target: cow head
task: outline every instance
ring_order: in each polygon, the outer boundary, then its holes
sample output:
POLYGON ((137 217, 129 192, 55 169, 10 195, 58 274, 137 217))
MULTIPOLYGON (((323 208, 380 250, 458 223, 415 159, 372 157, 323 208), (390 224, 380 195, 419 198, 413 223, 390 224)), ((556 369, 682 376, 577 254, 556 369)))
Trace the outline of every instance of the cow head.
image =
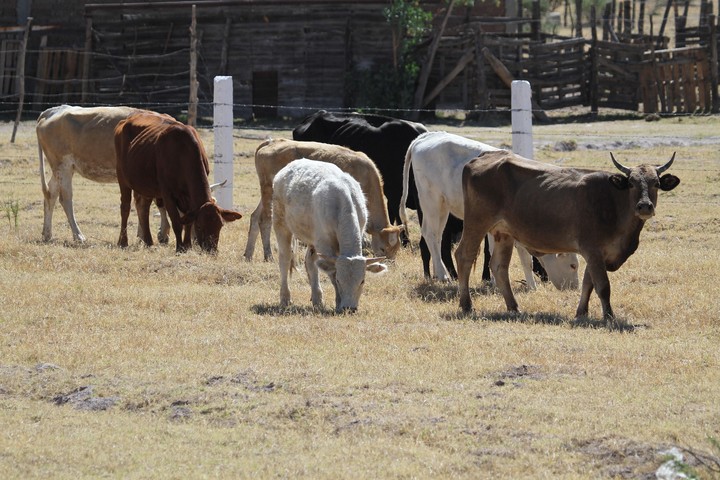
POLYGON ((658 167, 647 165, 642 165, 632 168, 624 166, 617 161, 612 153, 610 153, 613 163, 624 175, 617 174, 611 175, 610 180, 615 187, 621 190, 631 190, 635 203, 634 214, 641 219, 646 220, 654 216, 658 190, 670 191, 676 187, 680 182, 679 178, 670 174, 660 175, 672 165, 675 157, 675 152, 667 163, 658 167))
POLYGON ((242 218, 241 214, 237 212, 220 208, 213 200, 204 204, 195 212, 189 212, 181 218, 182 225, 193 224, 197 241, 202 250, 213 253, 217 251, 217 247, 219 240, 219 234, 222 227, 226 222, 231 222, 242 218))
POLYGON ((364 284, 366 271, 373 273, 381 273, 387 270, 386 265, 380 263, 385 257, 367 258, 361 256, 351 257, 338 256, 334 257, 318 254, 317 266, 328 274, 335 289, 336 297, 336 312, 356 312, 364 284))
POLYGON ((384 228, 375 234, 372 235, 372 251, 376 254, 381 255, 389 259, 394 259, 401 244, 400 239, 400 234, 405 229, 404 225, 397 226, 393 225, 384 228))

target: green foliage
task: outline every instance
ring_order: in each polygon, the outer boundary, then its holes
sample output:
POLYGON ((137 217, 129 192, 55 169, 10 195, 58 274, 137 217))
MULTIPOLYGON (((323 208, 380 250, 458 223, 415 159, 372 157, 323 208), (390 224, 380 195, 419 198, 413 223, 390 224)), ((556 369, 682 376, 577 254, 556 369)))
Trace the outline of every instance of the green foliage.
POLYGON ((433 14, 422 9, 419 4, 419 0, 393 0, 392 4, 384 10, 384 15, 392 30, 393 46, 393 61, 391 66, 377 66, 370 70, 355 70, 349 79, 350 93, 358 106, 387 109, 406 108, 412 106, 416 81, 420 68, 417 56, 417 47, 429 30, 433 14))
POLYGON ((18 220, 20 205, 19 200, 15 199, 16 200, 6 200, 4 205, 6 217, 11 227, 14 225, 14 229, 18 229, 18 220))

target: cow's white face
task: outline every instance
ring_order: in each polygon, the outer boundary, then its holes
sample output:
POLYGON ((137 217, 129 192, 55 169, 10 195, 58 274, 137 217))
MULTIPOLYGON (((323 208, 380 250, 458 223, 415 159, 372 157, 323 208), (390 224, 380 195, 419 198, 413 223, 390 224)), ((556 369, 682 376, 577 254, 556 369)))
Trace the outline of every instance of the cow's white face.
POLYGON ((331 258, 321 257, 317 262, 318 267, 327 273, 330 277, 336 292, 336 312, 354 312, 358 309, 359 300, 363 290, 366 272, 380 273, 386 271, 387 267, 379 262, 384 258, 376 258, 368 259, 362 256, 352 257, 340 257, 331 258))

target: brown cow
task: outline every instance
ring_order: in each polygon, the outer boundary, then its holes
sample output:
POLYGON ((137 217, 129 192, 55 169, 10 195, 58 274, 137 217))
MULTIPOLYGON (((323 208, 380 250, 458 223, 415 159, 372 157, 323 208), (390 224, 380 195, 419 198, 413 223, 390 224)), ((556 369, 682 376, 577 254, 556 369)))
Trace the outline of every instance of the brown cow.
POLYGON ((385 198, 383 194, 383 180, 376 166, 368 156, 341 146, 314 142, 305 142, 283 139, 269 139, 256 148, 255 163, 260 185, 261 199, 251 218, 247 244, 244 255, 247 260, 251 260, 253 255, 258 233, 261 234, 265 261, 271 260, 272 256, 270 245, 271 213, 271 204, 273 189, 273 180, 278 171, 292 161, 303 158, 335 164, 358 181, 366 198, 369 216, 367 230, 372 240, 372 249, 375 255, 393 259, 400 246, 400 233, 405 227, 390 225, 385 198))
POLYGON ((470 310, 469 276, 481 241, 488 232, 494 236, 496 242, 490 265, 509 311, 518 311, 518 306, 508 280, 508 267, 515 239, 526 246, 533 255, 576 251, 587 261, 576 317, 587 316, 590 295, 595 288, 600 299, 604 318, 615 318, 610 303, 610 286, 607 271, 616 271, 638 247, 640 234, 646 220, 655 214, 658 190, 673 190, 681 181, 672 174, 660 175, 672 165, 675 155, 662 167, 643 165, 631 168, 620 165, 611 153, 612 161, 622 174, 554 166, 526 159, 506 151, 486 152, 464 166, 462 178, 464 197, 465 227, 455 254, 458 267, 460 307, 466 312, 470 310))
POLYGON ((138 219, 145 234, 143 240, 147 245, 152 245, 148 223, 150 201, 154 198, 162 199, 171 221, 176 240, 176 250, 180 252, 188 249, 191 245, 190 229, 186 227, 184 239, 182 235, 183 226, 193 226, 198 243, 204 251, 216 252, 221 227, 224 223, 242 218, 239 213, 218 207, 212 198, 208 179, 209 165, 202 142, 194 128, 185 125, 168 116, 149 112, 138 112, 119 123, 115 131, 115 145, 117 157, 117 175, 121 193, 121 230, 118 244, 122 247, 127 247, 127 222, 130 210, 130 202, 133 190, 135 194, 138 219))

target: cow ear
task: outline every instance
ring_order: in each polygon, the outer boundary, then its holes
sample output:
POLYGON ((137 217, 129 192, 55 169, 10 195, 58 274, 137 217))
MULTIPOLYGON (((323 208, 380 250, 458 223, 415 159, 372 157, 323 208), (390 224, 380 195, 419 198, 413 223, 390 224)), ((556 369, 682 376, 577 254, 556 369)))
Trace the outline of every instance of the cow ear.
POLYGON ((371 263, 366 266, 366 270, 371 273, 378 274, 386 272, 388 269, 386 265, 382 263, 371 263))
POLYGON ((241 219, 242 215, 238 212, 237 212, 230 210, 221 209, 220 214, 224 222, 230 222, 241 219))
POLYGON ((184 225, 192 224, 196 220, 197 212, 189 212, 181 217, 180 220, 181 224, 184 225))
POLYGON ((629 184, 628 177, 620 174, 614 174, 609 177, 610 183, 616 188, 620 190, 624 190, 629 188, 629 184))
POLYGON ((673 189, 678 186, 680 182, 679 178, 671 174, 667 174, 660 177, 660 189, 664 191, 669 191, 673 189))
POLYGON ((319 254, 318 253, 318 259, 316 260, 316 264, 318 268, 322 270, 331 276, 336 270, 336 265, 335 258, 319 254))
POLYGON ((384 257, 376 257, 372 258, 366 258, 365 263, 366 261, 366 270, 372 273, 383 273, 387 270, 387 266, 380 262, 386 258, 384 257))

